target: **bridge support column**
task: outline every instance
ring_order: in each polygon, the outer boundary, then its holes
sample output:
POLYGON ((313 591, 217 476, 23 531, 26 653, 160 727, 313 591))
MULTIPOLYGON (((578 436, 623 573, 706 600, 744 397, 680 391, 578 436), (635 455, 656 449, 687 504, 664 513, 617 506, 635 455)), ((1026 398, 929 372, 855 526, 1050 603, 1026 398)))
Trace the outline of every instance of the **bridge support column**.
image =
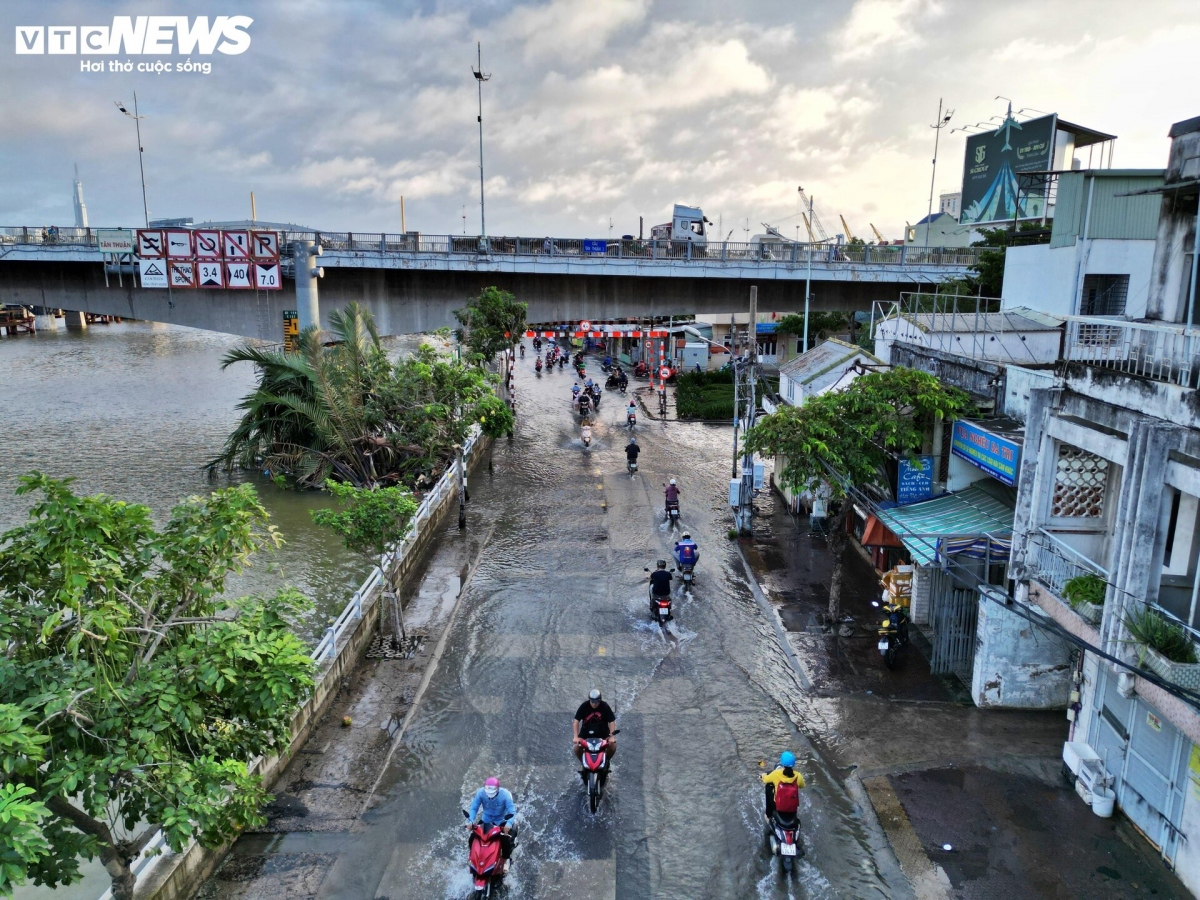
POLYGON ((70 330, 79 330, 87 328, 87 324, 86 313, 78 311, 68 310, 63 310, 66 328, 70 330))
POLYGON ((320 326, 318 279, 324 272, 316 265, 317 259, 321 254, 321 248, 313 241, 296 241, 294 245, 294 265, 298 322, 301 331, 313 325, 320 326))

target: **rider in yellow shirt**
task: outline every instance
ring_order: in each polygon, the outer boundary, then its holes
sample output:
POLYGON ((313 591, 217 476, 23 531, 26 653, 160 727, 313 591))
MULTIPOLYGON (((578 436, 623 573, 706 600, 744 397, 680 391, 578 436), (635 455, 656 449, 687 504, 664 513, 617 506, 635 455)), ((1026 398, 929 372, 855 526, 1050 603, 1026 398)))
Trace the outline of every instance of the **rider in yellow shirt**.
POLYGON ((765 816, 767 823, 771 823, 773 813, 778 809, 781 814, 795 815, 798 807, 798 792, 806 786, 803 777, 794 767, 796 760, 794 753, 785 750, 780 757, 779 766, 770 772, 761 776, 765 789, 765 816))

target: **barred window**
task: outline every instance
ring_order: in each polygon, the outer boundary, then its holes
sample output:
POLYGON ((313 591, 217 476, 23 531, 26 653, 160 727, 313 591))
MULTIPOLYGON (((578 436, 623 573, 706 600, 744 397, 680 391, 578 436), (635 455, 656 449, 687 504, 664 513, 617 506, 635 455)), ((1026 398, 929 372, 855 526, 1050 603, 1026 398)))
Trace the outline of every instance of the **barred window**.
POLYGON ((1129 275, 1091 274, 1084 276, 1080 305, 1080 314, 1087 316, 1119 316, 1125 313, 1129 281, 1129 275))
POLYGON ((1056 517, 1073 518, 1100 518, 1103 514, 1109 462, 1101 457, 1066 443, 1059 443, 1057 455, 1051 515, 1056 517))

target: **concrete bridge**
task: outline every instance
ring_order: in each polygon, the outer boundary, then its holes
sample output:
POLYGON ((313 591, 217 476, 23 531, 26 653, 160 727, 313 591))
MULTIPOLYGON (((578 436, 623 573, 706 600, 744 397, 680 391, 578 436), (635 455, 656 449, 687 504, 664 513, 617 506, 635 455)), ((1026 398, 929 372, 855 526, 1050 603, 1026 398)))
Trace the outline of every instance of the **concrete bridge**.
POLYGON ((784 312, 803 310, 806 279, 811 277, 813 310, 868 310, 874 300, 897 300, 901 291, 965 276, 977 257, 977 249, 742 242, 696 245, 683 241, 586 241, 568 239, 293 232, 280 234, 285 254, 283 290, 146 289, 137 285, 129 260, 122 267, 100 253, 92 229, 61 229, 54 240, 45 240, 40 229, 0 229, 0 303, 57 308, 176 324, 270 340, 281 339, 283 310, 299 310, 301 326, 356 299, 372 310, 383 334, 417 333, 455 324, 451 311, 489 284, 508 290, 528 304, 530 322, 604 321, 640 317, 732 312, 746 308, 749 286, 758 285, 758 309, 784 312))

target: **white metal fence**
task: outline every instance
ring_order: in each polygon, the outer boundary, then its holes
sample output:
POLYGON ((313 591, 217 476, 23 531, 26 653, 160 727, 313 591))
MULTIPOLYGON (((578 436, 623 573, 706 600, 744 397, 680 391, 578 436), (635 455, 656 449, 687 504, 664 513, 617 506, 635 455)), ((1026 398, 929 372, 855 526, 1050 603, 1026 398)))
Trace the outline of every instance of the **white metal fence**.
POLYGON ((1138 323, 1102 317, 1070 316, 1067 320, 1065 359, 1093 366, 1111 369, 1127 374, 1192 388, 1200 387, 1200 329, 1172 323, 1138 323))

